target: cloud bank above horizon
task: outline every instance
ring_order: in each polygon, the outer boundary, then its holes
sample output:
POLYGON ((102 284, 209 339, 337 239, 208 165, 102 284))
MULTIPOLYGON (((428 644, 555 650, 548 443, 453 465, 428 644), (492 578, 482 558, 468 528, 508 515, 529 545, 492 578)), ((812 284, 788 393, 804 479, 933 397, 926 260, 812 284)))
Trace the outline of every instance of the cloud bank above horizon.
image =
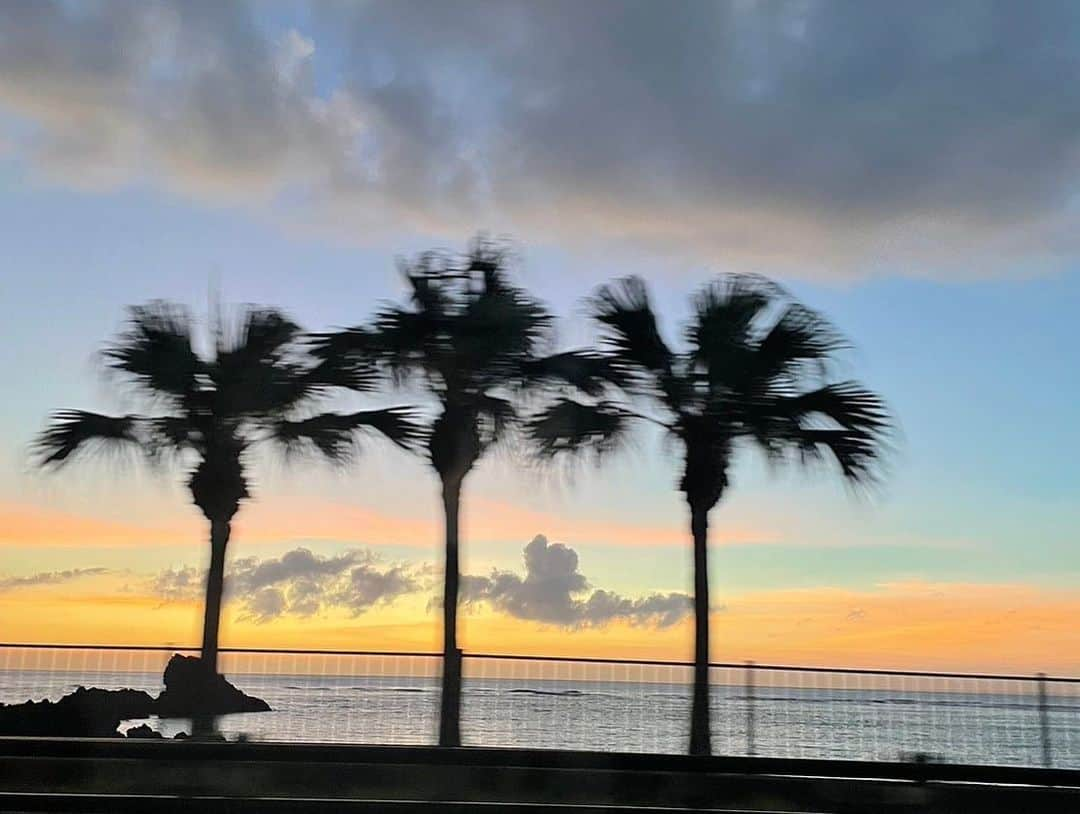
POLYGON ((0 137, 7 155, 52 182, 86 188, 148 186, 216 205, 238 205, 293 226, 338 230, 361 242, 377 228, 459 236, 480 227, 511 231, 528 239, 646 249, 716 263, 749 263, 763 270, 845 275, 882 271, 949 276, 1054 269, 1078 250, 1073 190, 1080 174, 1080 83, 1070 82, 1080 41, 1080 7, 1064 1, 1024 5, 983 0, 895 5, 814 2, 732 3, 567 2, 311 4, 299 22, 274 20, 266 5, 152 2, 28 3, 6 7, 0 35, 0 137))
MULTIPOLYGON (((306 618, 340 609, 354 617, 409 596, 428 596, 441 592, 434 564, 426 562, 387 562, 367 549, 354 549, 333 555, 321 555, 299 546, 276 557, 245 557, 232 562, 226 573, 226 599, 239 605, 239 620, 264 624, 285 615, 306 618)), ((476 608, 482 605, 511 618, 567 628, 600 627, 612 622, 627 622, 634 625, 670 627, 689 615, 693 603, 688 594, 677 592, 630 598, 613 591, 597 588, 579 571, 577 551, 561 543, 549 543, 544 535, 537 535, 523 548, 525 575, 498 569, 485 576, 461 575, 463 606, 476 608)), ((163 601, 202 600, 206 570, 192 566, 163 569, 147 581, 146 590, 163 601)), ((27 584, 56 582, 55 574, 39 574, 25 579, 27 584)), ((64 572, 67 580, 78 578, 84 573, 64 572)), ((102 573, 104 569, 85 569, 85 573, 102 573)), ((428 601, 429 611, 438 600, 428 601)), ((23 583, 14 579, 11 588, 23 583)))

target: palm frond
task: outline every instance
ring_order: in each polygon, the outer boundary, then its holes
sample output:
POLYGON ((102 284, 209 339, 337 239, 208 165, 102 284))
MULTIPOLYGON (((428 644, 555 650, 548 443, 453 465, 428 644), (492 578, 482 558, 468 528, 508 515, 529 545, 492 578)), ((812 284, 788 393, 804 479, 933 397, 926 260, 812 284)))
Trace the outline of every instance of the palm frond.
POLYGON ((188 416, 166 416, 149 418, 143 422, 148 450, 151 454, 160 457, 173 453, 179 453, 186 449, 194 449, 200 452, 204 451, 204 439, 200 431, 195 427, 188 416))
POLYGON ((331 355, 319 360, 312 366, 305 368, 300 376, 301 384, 313 391, 336 388, 358 391, 371 391, 381 382, 377 365, 369 358, 355 358, 331 355))
POLYGON ((129 446, 146 451, 145 418, 135 415, 111 416, 80 410, 61 410, 52 415, 50 425, 33 441, 31 449, 36 464, 42 468, 58 467, 67 463, 77 454, 129 446))
POLYGON ((586 404, 570 399, 562 398, 549 406, 526 424, 526 432, 541 457, 553 458, 560 455, 590 453, 602 456, 618 449, 627 439, 629 427, 634 416, 610 402, 603 401, 593 404, 586 404))
POLYGON ((295 455, 318 453, 332 461, 341 462, 350 458, 355 451, 355 440, 353 428, 344 416, 332 413, 327 413, 303 419, 293 420, 282 419, 274 422, 270 425, 272 439, 283 447, 288 455, 295 455))
POLYGON ((362 359, 369 358, 373 352, 373 332, 367 328, 359 326, 330 332, 312 333, 307 335, 304 342, 310 355, 319 360, 353 358, 362 359))
POLYGON ((249 307, 243 314, 233 338, 218 349, 217 357, 207 368, 217 394, 218 410, 223 414, 237 417, 281 414, 320 394, 326 384, 310 374, 310 368, 300 361, 301 331, 299 326, 277 309, 249 307))
POLYGON ((767 279, 753 275, 726 275, 703 287, 692 300, 694 313, 685 331, 685 339, 691 347, 690 353, 694 368, 704 372, 710 383, 730 385, 745 377, 751 364, 750 357, 756 348, 755 331, 766 310, 783 295, 783 290, 767 279))
POLYGON ((529 360, 549 344, 553 318, 541 304, 521 290, 507 285, 499 291, 488 291, 470 298, 464 307, 460 318, 455 320, 449 336, 456 365, 471 381, 491 384, 512 378, 523 363, 529 360))
POLYGON ((609 388, 624 388, 630 383, 625 370, 621 369, 611 357, 590 351, 575 350, 563 352, 528 360, 521 366, 525 385, 540 385, 554 383, 566 384, 590 396, 599 396, 609 388))
POLYGON ((590 300, 592 315, 604 328, 603 341, 616 357, 615 364, 629 364, 655 374, 671 372, 673 354, 661 337, 644 281, 640 277, 632 276, 601 287, 590 300))
POLYGON ((376 316, 368 343, 369 348, 380 367, 385 369, 395 383, 402 384, 418 374, 435 375, 445 375, 445 367, 454 360, 446 338, 449 318, 426 311, 413 311, 394 305, 383 309, 376 316))
POLYGON ((413 262, 399 261, 399 268, 410 287, 410 298, 417 311, 436 317, 446 316, 452 311, 453 293, 447 289, 460 282, 460 274, 449 274, 450 268, 446 255, 440 252, 430 251, 422 254, 413 262))
POLYGON ((192 346, 192 321, 189 311, 181 306, 161 301, 155 301, 145 305, 130 307, 129 312, 129 326, 116 342, 103 351, 106 367, 127 375, 150 397, 167 397, 176 402, 187 398, 197 386, 197 376, 203 369, 202 363, 192 346))
POLYGON ((552 318, 540 302, 509 282, 505 266, 507 253, 488 242, 479 239, 462 259, 429 252, 403 268, 411 288, 410 302, 405 306, 391 305, 378 312, 366 336, 337 340, 340 346, 358 340, 382 370, 398 385, 420 375, 441 395, 456 393, 456 398, 511 384, 520 376, 520 366, 539 352, 551 338, 552 318))
POLYGON ((765 434, 775 453, 794 446, 804 460, 821 458, 826 453, 831 454, 845 478, 856 484, 872 481, 886 454, 893 424, 888 408, 880 397, 855 382, 832 383, 799 395, 778 400, 771 409, 774 415, 765 434))
POLYGON ((511 400, 486 393, 480 393, 472 400, 476 408, 475 412, 480 425, 481 444, 484 448, 501 442, 518 418, 517 408, 511 400))
POLYGON ((485 293, 494 294, 508 290, 510 286, 506 271, 510 255, 509 249, 482 235, 478 235, 471 244, 466 258, 465 269, 467 273, 480 275, 482 282, 482 289, 485 293))
POLYGON ((357 434, 366 430, 374 430, 405 449, 412 449, 423 434, 421 425, 415 420, 413 412, 406 408, 395 407, 344 414, 340 413, 325 413, 303 419, 293 420, 279 419, 269 425, 273 440, 282 444, 289 453, 316 452, 333 461, 340 462, 349 459, 357 449, 357 434))
POLYGON ((238 329, 235 336, 225 349, 225 354, 238 365, 276 361, 291 352, 302 334, 301 328, 281 311, 275 308, 255 307, 247 307, 241 315, 238 329))
POLYGON ((212 366, 215 389, 212 409, 220 420, 233 420, 249 417, 283 415, 322 394, 328 388, 321 379, 311 376, 309 369, 299 363, 278 361, 274 362, 255 362, 248 366, 234 363, 223 369, 212 366))
POLYGON ((306 342, 309 354, 317 361, 311 374, 332 386, 364 391, 375 388, 382 380, 384 371, 396 380, 406 378, 433 330, 433 321, 426 316, 392 305, 385 308, 377 315, 372 326, 356 326, 343 330, 309 335, 306 342))
POLYGON ((805 429, 800 432, 799 454, 804 461, 821 459, 827 451, 839 467, 842 475, 853 486, 866 486, 877 481, 882 461, 882 448, 880 435, 860 429, 805 429))
POLYGON ((809 419, 816 415, 825 417, 841 427, 861 427, 880 431, 890 427, 889 413, 881 398, 855 381, 846 381, 826 385, 782 401, 784 412, 799 420, 809 419))
POLYGON ((425 426, 419 421, 416 411, 408 407, 394 407, 355 412, 347 415, 356 431, 374 430, 404 449, 412 451, 418 442, 426 436, 425 426))
POLYGON ((819 373, 824 371, 825 363, 831 355, 848 347, 849 343, 823 315, 799 303, 790 303, 761 340, 754 355, 755 375, 765 380, 784 375, 795 375, 807 364, 817 364, 819 373))

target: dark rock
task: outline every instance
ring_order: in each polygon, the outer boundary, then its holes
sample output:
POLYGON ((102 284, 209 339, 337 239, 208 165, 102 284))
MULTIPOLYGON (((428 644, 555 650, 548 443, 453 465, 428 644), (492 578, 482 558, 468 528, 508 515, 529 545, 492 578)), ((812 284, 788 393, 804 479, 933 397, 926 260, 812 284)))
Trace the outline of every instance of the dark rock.
POLYGON ((220 674, 211 672, 205 668, 200 658, 175 654, 168 663, 164 673, 165 689, 158 698, 155 707, 155 712, 161 717, 191 717, 197 715, 215 715, 240 712, 270 711, 269 705, 261 699, 247 695, 230 683, 220 674))
POLYGON ((196 736, 185 731, 181 731, 172 737, 177 740, 192 740, 202 742, 227 742, 226 738, 223 734, 216 732, 208 732, 196 736))
POLYGON ((80 687, 56 702, 44 701, 10 705, 0 705, 0 735, 96 737, 112 737, 116 735, 120 720, 146 717, 153 713, 155 701, 149 694, 131 689, 107 690, 80 687))
MULTIPOLYGON (((22 704, 0 705, 0 735, 62 737, 116 737, 120 721, 157 715, 163 717, 187 717, 244 712, 270 711, 266 701, 245 694, 220 675, 208 672, 199 658, 174 655, 167 665, 164 675, 165 689, 156 700, 146 692, 129 689, 113 690, 80 687, 57 701, 28 701, 22 704)), ((148 726, 141 725, 127 732, 127 737, 162 737, 148 726)))
POLYGON ((160 739, 164 736, 158 731, 153 729, 146 724, 142 724, 127 730, 124 734, 126 738, 147 739, 160 739))

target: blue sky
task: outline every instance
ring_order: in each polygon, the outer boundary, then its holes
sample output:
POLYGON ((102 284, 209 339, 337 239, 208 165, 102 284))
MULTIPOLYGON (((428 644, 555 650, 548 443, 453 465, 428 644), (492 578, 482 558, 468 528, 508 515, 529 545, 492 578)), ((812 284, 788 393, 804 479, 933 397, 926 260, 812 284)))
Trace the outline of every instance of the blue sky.
MULTIPOLYGON (((852 555, 857 566, 820 563, 823 580, 854 567, 868 580, 899 569, 930 576, 949 567, 926 556, 924 546, 942 542, 964 543, 981 552, 952 571, 1009 573, 994 554, 1004 548, 1018 556, 1017 566, 1052 581, 1080 566, 1073 540, 1077 429, 1071 418, 1080 387, 1068 373, 1076 358, 1070 339, 1080 277, 1066 271, 1060 275, 967 282, 888 278, 818 284, 797 280, 790 285, 798 297, 830 314, 858 346, 847 361, 852 371, 886 394, 902 425, 902 438, 884 491, 869 501, 849 499, 834 483, 815 484, 796 473, 765 473, 751 452, 742 460, 726 513, 763 514, 775 503, 811 514, 789 525, 793 543, 889 546, 887 556, 852 555), (824 498, 833 517, 814 517, 812 506, 824 498), (1033 548, 1046 553, 1045 562, 1026 553, 1033 548)), ((405 234, 400 252, 290 234, 245 213, 205 209, 144 190, 89 195, 36 184, 8 166, 11 182, 0 203, 10 231, 3 317, 8 374, 18 395, 3 434, 9 490, 25 489, 24 447, 49 410, 58 405, 113 407, 93 365, 93 352, 121 325, 123 305, 155 297, 173 298, 204 310, 209 288, 217 287, 226 301, 281 303, 313 329, 361 321, 379 301, 401 293, 392 257, 424 243, 405 234)), ((568 494, 555 496, 553 505, 596 502, 602 513, 652 519, 680 511, 672 490, 675 464, 652 439, 643 438, 616 473, 582 471, 568 494)), ((523 244, 521 277, 570 319, 565 333, 584 335, 579 301, 594 285, 628 270, 624 262, 602 266, 544 245, 523 244)), ((707 269, 670 271, 658 265, 639 269, 662 283, 656 291, 673 335, 688 292, 710 276, 707 269)), ((754 548, 748 556, 757 570, 769 571, 769 552, 754 548)))
MULTIPOLYGON (((54 407, 123 408, 95 370, 92 353, 121 326, 125 304, 172 298, 203 312, 212 289, 226 302, 280 304, 312 330, 361 322, 384 299, 402 295, 393 258, 431 247, 459 248, 479 229, 513 236, 521 256, 519 279, 560 313, 565 344, 591 340, 580 302, 598 283, 633 272, 649 278, 668 336, 675 340, 689 293, 719 271, 756 271, 774 276, 854 339, 849 371, 886 396, 903 430, 881 492, 858 500, 823 473, 771 472, 749 451, 738 460, 734 487, 713 518, 720 540, 713 562, 718 594, 829 588, 872 592, 892 583, 1014 585, 1073 594, 1080 588, 1077 311, 1080 281, 1074 196, 1080 111, 1074 83, 1060 82, 1061 46, 1080 46, 1074 6, 1049 2, 1034 8, 974 2, 919 13, 826 4, 686 4, 668 15, 647 4, 457 6, 454 13, 418 4, 197 6, 58 3, 6 10, 9 49, 0 69, 0 215, 5 225, 4 271, 0 275, 0 357, 9 396, 0 435, 0 504, 105 521, 167 527, 192 521, 178 478, 97 465, 46 479, 27 470, 26 445, 54 407)), ((646 432, 635 448, 603 470, 584 468, 571 480, 506 459, 487 463, 470 482, 470 491, 524 519, 467 547, 467 568, 520 568, 522 545, 552 528, 594 527, 569 539, 595 584, 633 595, 687 589, 688 549, 623 543, 616 529, 682 529, 685 514, 674 487, 677 461, 646 432)), ((435 487, 422 463, 380 451, 345 474, 314 466, 292 474, 271 460, 256 468, 259 501, 315 500, 435 521, 435 487)), ((0 545, 0 573, 26 574, 99 564, 146 573, 200 562, 202 550, 173 540, 129 550, 91 541, 76 549, 26 539, 0 545)), ((358 530, 354 536, 252 540, 252 553, 270 557, 302 544, 329 552, 359 545, 416 563, 437 558, 437 540, 387 541, 358 530)))

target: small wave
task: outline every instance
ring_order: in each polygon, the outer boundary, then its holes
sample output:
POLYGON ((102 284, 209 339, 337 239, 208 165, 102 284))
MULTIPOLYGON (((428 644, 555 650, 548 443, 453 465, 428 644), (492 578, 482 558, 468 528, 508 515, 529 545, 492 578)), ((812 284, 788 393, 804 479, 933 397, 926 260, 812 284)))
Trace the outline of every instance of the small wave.
POLYGON ((563 690, 545 690, 529 688, 514 688, 508 690, 509 693, 546 696, 575 697, 584 696, 588 694, 580 690, 573 689, 563 690))
POLYGON ((349 686, 327 687, 329 686, 308 686, 284 685, 284 689, 305 692, 386 692, 409 693, 422 693, 430 691, 424 688, 408 687, 349 686))

